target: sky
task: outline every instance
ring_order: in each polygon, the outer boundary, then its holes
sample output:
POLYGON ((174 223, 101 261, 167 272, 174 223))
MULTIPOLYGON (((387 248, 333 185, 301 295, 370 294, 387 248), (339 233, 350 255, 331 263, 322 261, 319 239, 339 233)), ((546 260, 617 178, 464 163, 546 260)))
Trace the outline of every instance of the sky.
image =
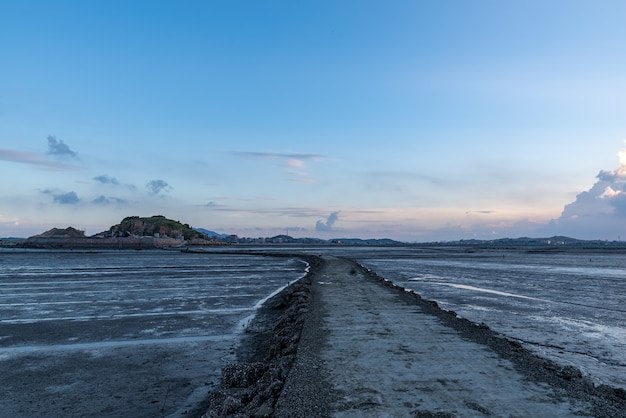
POLYGON ((562 235, 585 239, 626 240, 626 28, 626 1, 416 1, 323 0, 317 1, 211 1, 207 0, 67 1, 0 0, 0 237, 28 237, 56 227, 74 226, 92 236, 130 216, 162 215, 198 227, 245 237, 267 237, 285 233, 295 237, 341 238, 390 238, 408 242, 562 235))

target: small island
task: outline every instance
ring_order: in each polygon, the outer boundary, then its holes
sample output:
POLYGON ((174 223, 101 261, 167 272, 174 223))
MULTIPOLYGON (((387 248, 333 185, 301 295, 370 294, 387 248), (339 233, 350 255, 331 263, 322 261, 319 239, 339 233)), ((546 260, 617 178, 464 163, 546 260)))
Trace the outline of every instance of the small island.
POLYGON ((188 225, 165 217, 161 215, 156 215, 149 217, 130 216, 125 218, 118 224, 112 226, 107 230, 88 237, 83 231, 70 227, 64 229, 54 228, 41 234, 27 238, 20 246, 28 248, 57 249, 138 249, 175 248, 192 245, 223 245, 223 243, 194 229, 188 225))

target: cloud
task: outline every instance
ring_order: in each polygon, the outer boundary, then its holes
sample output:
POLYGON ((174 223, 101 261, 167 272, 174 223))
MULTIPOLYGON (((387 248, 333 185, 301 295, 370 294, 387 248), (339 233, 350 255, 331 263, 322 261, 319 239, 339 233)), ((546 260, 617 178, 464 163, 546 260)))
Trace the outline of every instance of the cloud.
MULTIPOLYGON (((267 208, 255 206, 252 204, 260 198, 253 198, 249 199, 232 199, 237 201, 246 202, 245 207, 222 205, 216 203, 213 207, 216 211, 241 214, 242 215, 250 214, 257 215, 284 217, 309 218, 323 216, 323 212, 315 208, 293 207, 279 207, 267 208)), ((221 200, 226 200, 226 197, 221 197, 221 200)))
POLYGON ((288 162, 285 164, 300 164, 304 161, 318 161, 324 159, 324 157, 320 155, 316 154, 298 153, 279 153, 257 152, 233 151, 232 154, 238 156, 245 158, 256 159, 276 159, 285 160, 288 162))
POLYGON ((326 222, 319 220, 316 222, 315 229, 318 231, 332 231, 334 223, 338 220, 338 217, 340 212, 338 211, 334 211, 336 212, 333 212, 327 217, 326 222))
POLYGON ((0 149, 0 160, 31 165, 44 169, 57 171, 75 169, 75 166, 70 165, 59 162, 47 160, 38 154, 14 150, 4 149, 0 149))
POLYGON ((626 148, 618 152, 619 166, 615 171, 600 171, 596 177, 596 181, 591 188, 578 194, 575 200, 565 206, 559 218, 552 220, 544 230, 545 232, 585 239, 614 239, 621 235, 626 235, 626 148))
POLYGON ((100 195, 100 196, 92 200, 92 204, 103 206, 107 206, 113 204, 122 205, 127 203, 127 200, 119 198, 113 197, 107 197, 103 195, 100 195))
POLYGON ((155 179, 157 180, 152 180, 147 183, 146 186, 150 194, 154 195, 158 195, 162 192, 167 193, 170 189, 171 191, 171 187, 166 181, 159 179, 155 179))
POLYGON ((74 205, 80 203, 80 200, 75 192, 73 191, 65 193, 46 189, 41 191, 43 193, 52 196, 54 202, 59 204, 66 205, 74 205))
POLYGON ((51 155, 59 157, 68 157, 76 159, 78 158, 78 154, 70 149, 68 145, 67 145, 61 140, 57 140, 56 136, 48 135, 47 139, 48 143, 48 155, 51 155))
POLYGON ((289 180, 304 183, 312 183, 315 181, 303 177, 308 175, 306 168, 306 162, 317 162, 325 159, 324 157, 318 154, 300 153, 279 153, 257 152, 249 152, 233 151, 232 154, 238 157, 242 158, 258 160, 274 160, 279 161, 280 165, 286 168, 288 173, 292 176, 289 180))
POLYGON ((102 184, 104 184, 119 185, 119 181, 115 178, 104 174, 92 178, 94 180, 102 184))
POLYGON ((91 178, 101 185, 108 186, 118 187, 123 187, 129 190, 136 191, 137 187, 135 185, 126 183, 121 183, 117 178, 110 176, 106 174, 102 174, 91 178))

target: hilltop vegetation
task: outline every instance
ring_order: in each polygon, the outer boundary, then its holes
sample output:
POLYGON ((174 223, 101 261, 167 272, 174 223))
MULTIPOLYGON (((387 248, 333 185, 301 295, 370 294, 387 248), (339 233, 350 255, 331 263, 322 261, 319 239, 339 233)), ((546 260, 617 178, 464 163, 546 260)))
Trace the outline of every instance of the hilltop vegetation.
POLYGON ((179 221, 175 221, 167 218, 161 215, 156 215, 149 217, 144 217, 132 216, 124 218, 121 223, 113 226, 105 233, 106 236, 113 237, 140 236, 155 236, 157 233, 160 237, 177 238, 183 238, 187 240, 203 238, 201 233, 191 228, 188 224, 184 224, 179 221))

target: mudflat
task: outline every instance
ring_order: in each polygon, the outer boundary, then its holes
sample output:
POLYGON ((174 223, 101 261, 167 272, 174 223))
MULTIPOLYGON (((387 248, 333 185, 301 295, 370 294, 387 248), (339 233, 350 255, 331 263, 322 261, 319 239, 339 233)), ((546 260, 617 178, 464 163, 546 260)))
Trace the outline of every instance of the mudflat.
POLYGON ((626 417, 626 401, 622 390, 605 387, 596 387, 575 368, 559 365, 535 356, 516 343, 484 326, 457 317, 454 312, 443 311, 434 304, 393 285, 349 260, 325 256, 324 262, 311 278, 311 295, 295 359, 272 414, 278 417, 356 417, 367 416, 462 417, 495 416, 535 417, 540 416, 569 417, 626 417))

